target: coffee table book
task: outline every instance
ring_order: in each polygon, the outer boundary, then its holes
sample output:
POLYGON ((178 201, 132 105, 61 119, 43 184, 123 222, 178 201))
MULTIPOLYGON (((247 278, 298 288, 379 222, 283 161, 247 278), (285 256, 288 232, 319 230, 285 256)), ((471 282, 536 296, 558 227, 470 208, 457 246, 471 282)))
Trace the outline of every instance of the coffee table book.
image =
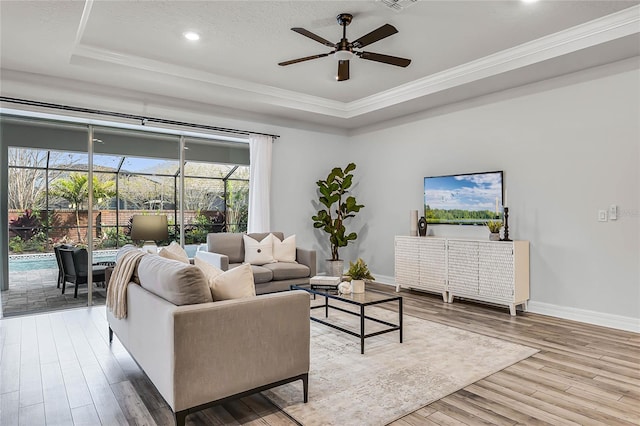
POLYGON ((309 282, 312 289, 337 290, 337 286, 341 283, 341 277, 325 276, 315 276, 310 278, 309 282))

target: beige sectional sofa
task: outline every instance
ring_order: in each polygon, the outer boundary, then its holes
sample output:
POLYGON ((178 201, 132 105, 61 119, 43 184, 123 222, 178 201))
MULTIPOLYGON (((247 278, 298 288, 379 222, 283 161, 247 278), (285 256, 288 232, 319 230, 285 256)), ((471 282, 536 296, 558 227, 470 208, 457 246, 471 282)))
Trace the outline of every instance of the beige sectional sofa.
POLYGON ((301 400, 307 401, 309 361, 309 295, 302 291, 291 291, 231 300, 213 301, 206 278, 196 266, 154 255, 144 255, 136 271, 139 284, 130 283, 127 288, 127 318, 118 319, 107 309, 110 342, 114 333, 151 380, 174 413, 176 425, 184 425, 187 414, 222 402, 297 380, 303 380, 303 394, 301 400))
MULTIPOLYGON (((316 251, 297 247, 295 263, 287 262, 278 262, 261 265, 252 265, 256 290, 256 294, 261 294, 289 290, 291 285, 302 284, 309 284, 309 278, 315 276, 317 270, 316 251)), ((210 255, 208 256, 216 266, 224 271, 238 266, 245 261, 245 247, 242 234, 236 233, 210 233, 207 237, 207 250, 210 255)), ((260 242, 271 233, 282 242, 285 235, 281 232, 272 232, 270 233, 251 233, 246 235, 260 242)))

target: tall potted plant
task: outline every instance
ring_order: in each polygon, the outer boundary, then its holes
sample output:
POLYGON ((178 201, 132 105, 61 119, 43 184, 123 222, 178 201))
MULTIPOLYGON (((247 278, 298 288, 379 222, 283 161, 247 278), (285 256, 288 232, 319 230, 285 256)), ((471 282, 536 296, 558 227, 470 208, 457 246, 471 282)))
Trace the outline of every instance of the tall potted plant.
POLYGON ((314 228, 321 228, 328 234, 331 247, 331 259, 327 259, 330 265, 329 270, 332 276, 342 276, 344 263, 339 257, 339 248, 347 246, 350 241, 355 241, 358 235, 354 232, 347 233, 345 228, 344 221, 355 216, 364 206, 357 204, 355 197, 348 195, 353 181, 353 172, 356 168, 355 163, 350 163, 344 169, 335 166, 324 181, 319 179, 316 183, 320 195, 319 201, 325 208, 318 211, 312 218, 314 222, 314 228))

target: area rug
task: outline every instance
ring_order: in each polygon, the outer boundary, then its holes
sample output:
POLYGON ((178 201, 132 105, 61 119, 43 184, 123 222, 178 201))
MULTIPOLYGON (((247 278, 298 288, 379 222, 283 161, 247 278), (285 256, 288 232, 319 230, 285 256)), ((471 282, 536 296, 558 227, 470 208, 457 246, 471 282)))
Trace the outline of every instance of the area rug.
MULTIPOLYGON (((404 343, 400 344, 398 331, 365 339, 365 355, 360 355, 360 339, 321 324, 311 321, 311 360, 309 384, 309 403, 302 403, 302 385, 300 381, 275 388, 262 393, 289 415, 305 426, 324 425, 384 425, 408 414, 536 353, 535 349, 409 316, 404 314, 404 343)), ((347 328, 359 327, 359 318, 332 310, 329 319, 347 328)), ((366 315, 397 323, 397 314, 381 308, 369 307, 366 315)), ((367 320, 366 333, 375 331, 377 324, 367 320)), ((322 310, 314 310, 314 316, 322 310)))

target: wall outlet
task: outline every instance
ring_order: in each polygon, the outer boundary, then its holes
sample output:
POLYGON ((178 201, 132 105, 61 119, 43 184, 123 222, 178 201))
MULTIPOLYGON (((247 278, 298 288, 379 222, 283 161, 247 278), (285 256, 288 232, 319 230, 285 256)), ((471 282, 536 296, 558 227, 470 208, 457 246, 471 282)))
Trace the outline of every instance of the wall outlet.
POLYGON ((618 211, 617 205, 613 204, 609 206, 609 219, 612 220, 617 220, 617 209, 618 211))
POLYGON ((598 213, 598 221, 603 222, 607 222, 607 210, 599 210, 598 213))

